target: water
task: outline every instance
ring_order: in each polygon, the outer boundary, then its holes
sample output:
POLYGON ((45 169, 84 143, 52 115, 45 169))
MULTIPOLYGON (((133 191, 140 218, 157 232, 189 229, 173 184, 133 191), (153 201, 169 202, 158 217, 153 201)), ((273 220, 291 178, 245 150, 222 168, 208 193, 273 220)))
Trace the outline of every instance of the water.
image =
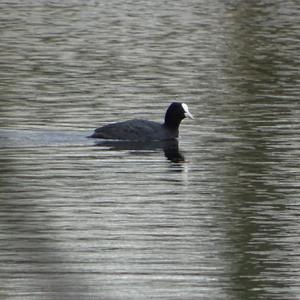
POLYGON ((299 52, 300 13, 298 1, 191 1, 165 1, 160 3, 145 1, 0 1, 0 98, 0 170, 0 299, 249 299, 298 299, 300 294, 299 214, 300 95, 299 52), (196 119, 183 121, 178 145, 111 143, 98 143, 85 137, 95 128, 108 122, 139 117, 160 121, 168 104, 175 99, 186 102, 196 119))

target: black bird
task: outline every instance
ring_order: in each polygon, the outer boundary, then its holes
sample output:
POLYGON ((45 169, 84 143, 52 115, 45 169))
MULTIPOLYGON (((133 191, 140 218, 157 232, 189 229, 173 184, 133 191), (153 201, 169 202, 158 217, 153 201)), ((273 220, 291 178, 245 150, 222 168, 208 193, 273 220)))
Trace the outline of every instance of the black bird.
POLYGON ((165 119, 163 124, 156 122, 145 120, 140 119, 136 119, 120 122, 109 124, 102 127, 97 128, 91 136, 88 137, 92 138, 97 138, 115 140, 143 141, 168 140, 173 139, 178 137, 179 131, 179 126, 182 120, 186 117, 193 119, 192 115, 189 111, 188 107, 185 103, 173 102, 168 108, 165 115, 165 119))

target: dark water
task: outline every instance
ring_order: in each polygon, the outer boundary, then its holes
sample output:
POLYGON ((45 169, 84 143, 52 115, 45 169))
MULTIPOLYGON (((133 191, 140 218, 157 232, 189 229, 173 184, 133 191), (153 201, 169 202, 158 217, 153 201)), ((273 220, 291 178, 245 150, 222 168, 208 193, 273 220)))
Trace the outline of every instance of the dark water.
POLYGON ((300 94, 300 2, 291 0, 219 1, 41 1, 0 1, 0 185, 0 299, 237 299, 299 299, 300 295, 300 180, 299 98, 300 94), (178 145, 97 144, 92 140, 84 138, 97 126, 113 121, 139 117, 158 121, 162 119, 166 106, 174 99, 188 104, 196 120, 184 120, 178 145))

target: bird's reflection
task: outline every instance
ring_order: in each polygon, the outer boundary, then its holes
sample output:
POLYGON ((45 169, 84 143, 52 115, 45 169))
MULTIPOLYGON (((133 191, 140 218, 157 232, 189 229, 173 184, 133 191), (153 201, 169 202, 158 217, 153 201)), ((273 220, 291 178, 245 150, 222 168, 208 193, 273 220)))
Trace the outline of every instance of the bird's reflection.
POLYGON ((150 141, 146 142, 126 141, 117 141, 99 140, 96 142, 96 146, 108 147, 112 150, 125 150, 140 151, 163 150, 165 157, 172 162, 177 163, 184 162, 185 160, 184 156, 179 149, 178 139, 172 139, 165 141, 150 141))

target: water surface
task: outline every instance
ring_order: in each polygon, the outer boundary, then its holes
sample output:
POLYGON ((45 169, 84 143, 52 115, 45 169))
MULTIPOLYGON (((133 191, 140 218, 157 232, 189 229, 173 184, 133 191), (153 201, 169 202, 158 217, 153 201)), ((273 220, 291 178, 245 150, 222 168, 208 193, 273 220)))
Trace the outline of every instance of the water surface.
POLYGON ((166 1, 159 3, 144 1, 18 1, 0 2, 0 98, 0 186, 0 299, 186 299, 298 299, 300 292, 299 214, 300 95, 299 52, 299 5, 297 1, 266 1, 166 1), (167 147, 160 144, 100 143, 85 137, 95 128, 108 122, 133 118, 144 118, 161 122, 167 105, 174 100, 186 102, 196 119, 183 121, 178 143, 167 147))

